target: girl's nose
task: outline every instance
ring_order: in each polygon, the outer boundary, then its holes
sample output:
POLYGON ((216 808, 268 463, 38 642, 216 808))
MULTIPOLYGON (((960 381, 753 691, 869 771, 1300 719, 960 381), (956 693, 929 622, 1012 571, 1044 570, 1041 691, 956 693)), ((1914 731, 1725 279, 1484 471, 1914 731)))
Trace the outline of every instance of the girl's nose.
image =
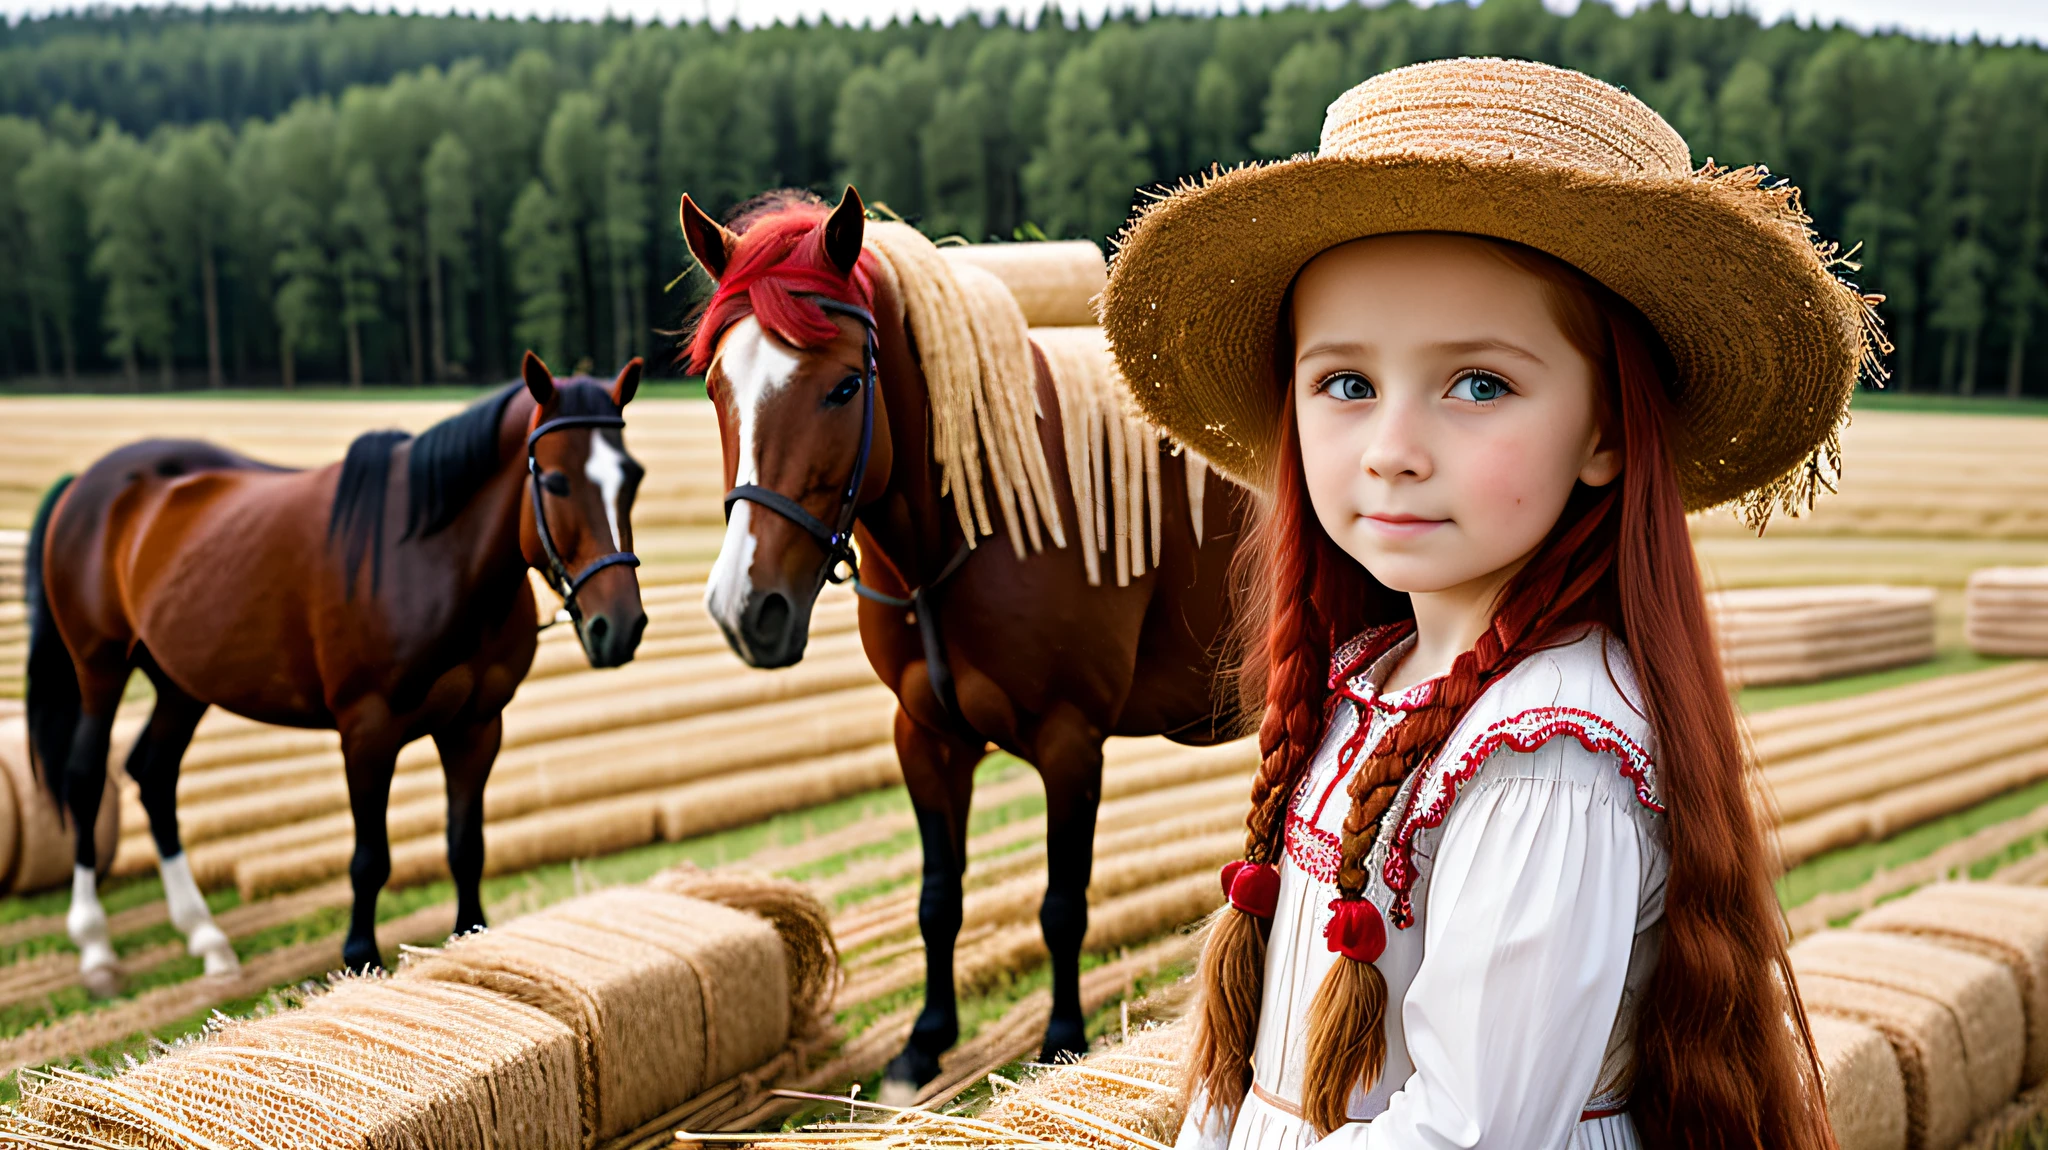
POLYGON ((1433 463, 1423 432, 1427 416, 1423 404, 1397 394, 1380 400, 1378 408, 1364 424, 1368 438, 1361 456, 1361 466, 1368 475, 1387 482, 1427 480, 1433 472, 1433 463))

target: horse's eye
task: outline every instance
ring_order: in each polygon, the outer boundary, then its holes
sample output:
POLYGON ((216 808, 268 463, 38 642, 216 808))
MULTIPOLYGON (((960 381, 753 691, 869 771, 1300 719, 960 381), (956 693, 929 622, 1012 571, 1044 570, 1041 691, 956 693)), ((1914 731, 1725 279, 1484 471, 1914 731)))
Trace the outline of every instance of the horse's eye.
POLYGON ((863 381, 859 375, 850 375, 837 384, 827 396, 825 401, 828 406, 840 406, 846 404, 859 393, 863 381))
POLYGON ((544 489, 549 493, 559 497, 567 497, 571 491, 571 484, 567 474, 557 471, 552 471, 544 474, 541 481, 544 489))

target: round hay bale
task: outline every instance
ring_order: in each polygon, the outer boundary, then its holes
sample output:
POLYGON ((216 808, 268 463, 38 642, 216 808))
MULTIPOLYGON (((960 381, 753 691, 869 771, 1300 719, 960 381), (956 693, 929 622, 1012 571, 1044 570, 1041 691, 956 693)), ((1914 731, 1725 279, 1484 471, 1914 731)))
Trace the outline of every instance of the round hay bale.
POLYGON ((1106 264, 1101 250, 1091 241, 1083 240, 955 246, 939 249, 953 263, 975 266, 992 274, 1008 288, 1030 326, 1083 326, 1097 324, 1093 301, 1106 285, 1106 264))
MULTIPOLYGON (((0 769, 7 777, 16 825, 9 891, 25 894, 62 886, 70 881, 74 866, 74 838, 67 816, 59 810, 35 774, 29 757, 25 718, 0 720, 0 769)), ((119 841, 120 800, 115 767, 109 767, 95 830, 96 868, 104 875, 111 867, 119 841)))
POLYGON ((1859 1023, 1816 1013, 1808 1019, 1822 1070, 1828 1114, 1840 1150, 1907 1150, 1907 1110, 1904 1079, 1892 1047, 1877 1030, 1859 1023))

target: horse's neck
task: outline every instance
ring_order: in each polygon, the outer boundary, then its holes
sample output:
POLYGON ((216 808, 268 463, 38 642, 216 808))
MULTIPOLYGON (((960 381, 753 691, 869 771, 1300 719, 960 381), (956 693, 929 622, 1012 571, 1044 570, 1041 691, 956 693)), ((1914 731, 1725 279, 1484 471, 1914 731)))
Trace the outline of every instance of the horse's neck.
POLYGON ((908 332, 903 301, 884 277, 878 277, 875 291, 878 373, 891 442, 890 476, 883 495, 864 510, 859 521, 882 550, 887 561, 911 588, 934 576, 949 559, 958 539, 957 525, 949 529, 949 516, 940 492, 940 473, 931 449, 931 412, 926 380, 908 332))
POLYGON ((498 464, 493 476, 473 494, 454 520, 437 535, 446 537, 455 555, 460 556, 459 576, 464 585, 475 588, 522 579, 527 565, 519 542, 526 473, 524 443, 536 405, 523 388, 508 400, 500 417, 497 442, 498 464))

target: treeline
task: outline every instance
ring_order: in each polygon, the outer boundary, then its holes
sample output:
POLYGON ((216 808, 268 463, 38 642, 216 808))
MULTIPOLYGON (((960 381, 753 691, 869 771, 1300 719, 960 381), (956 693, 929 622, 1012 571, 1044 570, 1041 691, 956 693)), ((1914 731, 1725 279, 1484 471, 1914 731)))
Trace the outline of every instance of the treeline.
POLYGON ((130 11, 22 22, 0 33, 0 376, 159 386, 498 379, 530 345, 560 369, 667 353, 694 291, 673 213, 683 190, 718 212, 763 189, 798 184, 831 194, 843 179, 934 236, 1111 236, 1141 189, 1208 168, 1313 149, 1326 102, 1361 78, 1414 61, 1464 54, 1512 55, 1561 63, 1626 86, 1669 118, 1695 147, 1695 162, 1762 163, 1802 185, 1820 232, 1860 245, 1861 286, 1888 295, 1896 387, 1957 392, 2048 392, 2041 337, 2048 170, 2048 51, 1924 41, 1645 7, 1625 18, 1596 0, 1559 17, 1532 0, 1417 6, 1388 4, 1205 17, 1154 15, 1074 27, 1051 8, 1025 28, 1006 21, 729 29, 308 13, 130 11))

